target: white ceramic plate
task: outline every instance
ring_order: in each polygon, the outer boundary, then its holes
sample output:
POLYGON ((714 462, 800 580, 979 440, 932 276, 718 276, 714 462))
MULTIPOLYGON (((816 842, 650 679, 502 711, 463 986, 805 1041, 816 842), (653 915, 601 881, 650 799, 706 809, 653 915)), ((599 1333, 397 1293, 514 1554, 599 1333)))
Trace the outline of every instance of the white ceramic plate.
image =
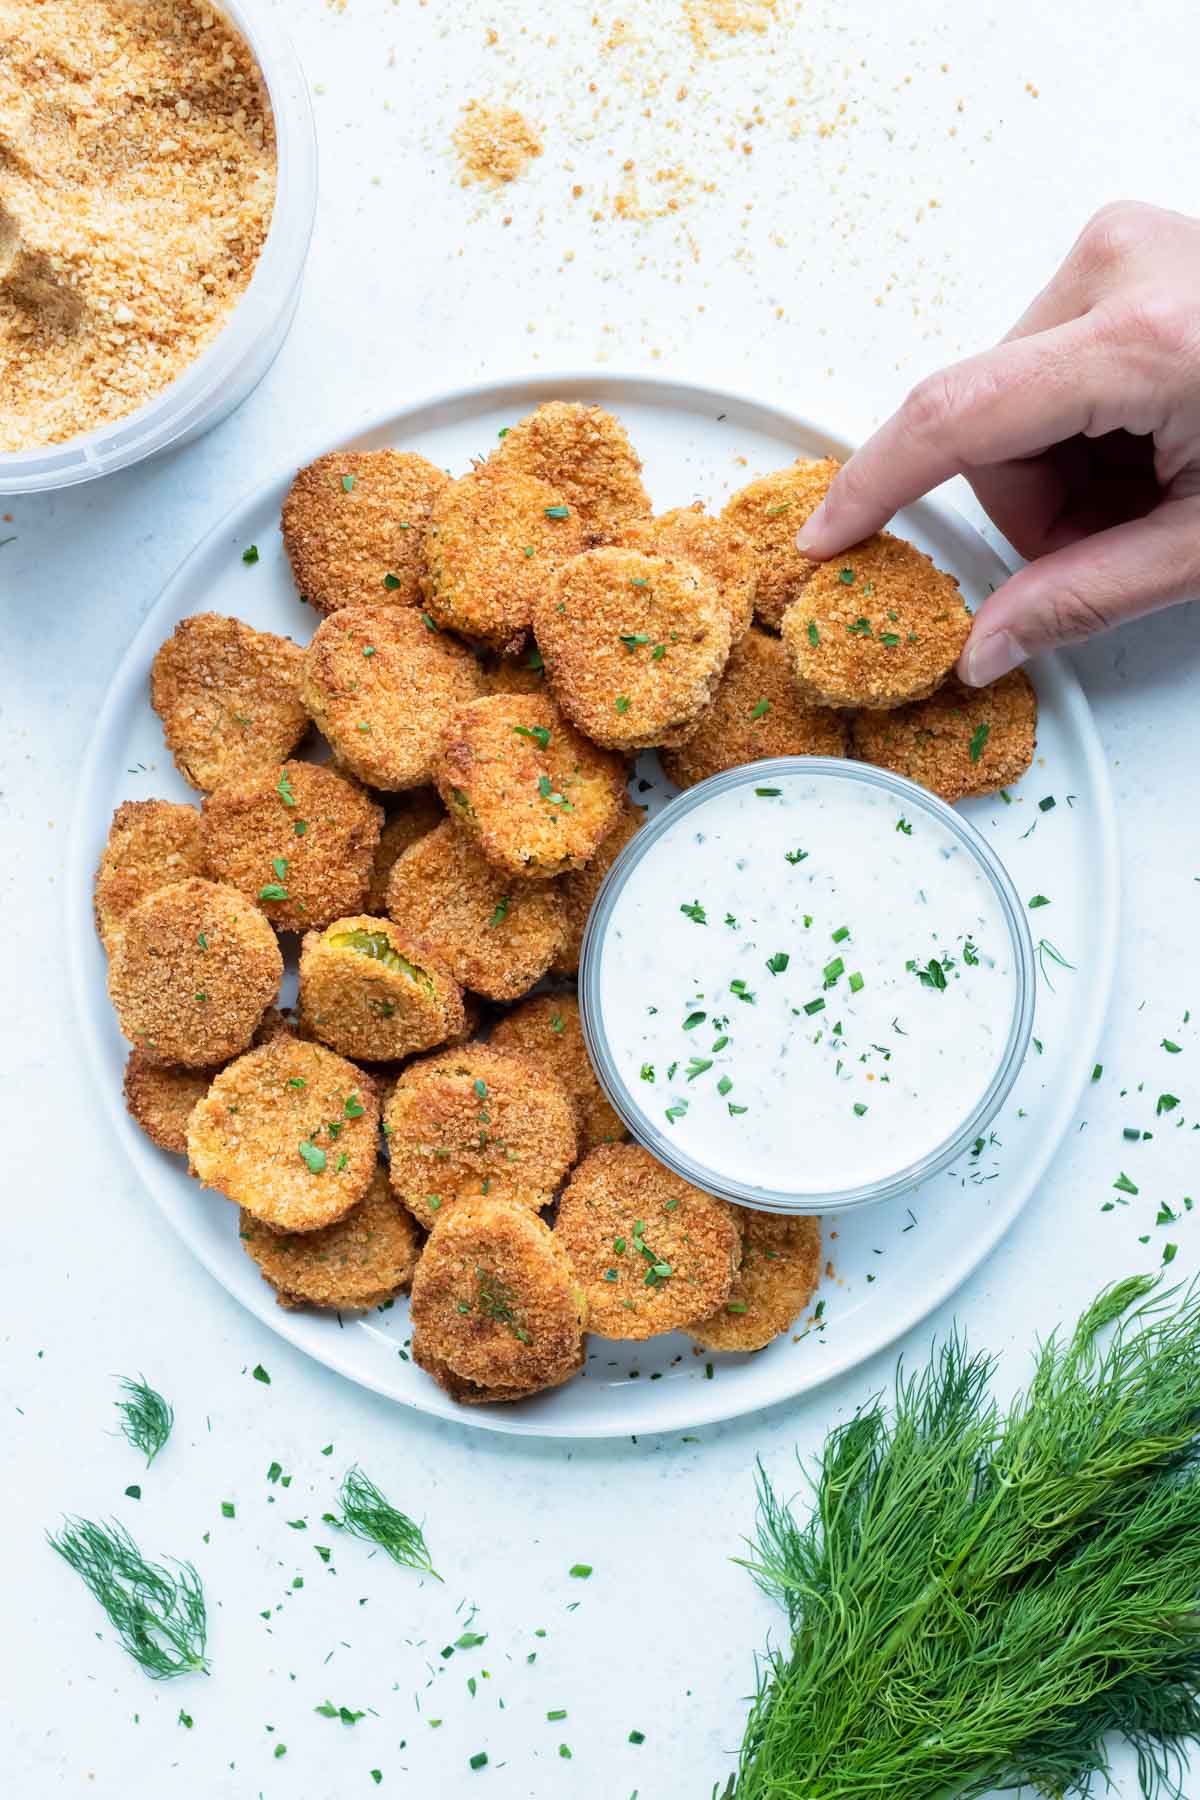
MULTIPOLYGON (((199 544, 172 579, 132 643, 101 711, 80 782, 68 862, 69 924, 76 1010, 113 1125, 152 1199, 206 1268, 264 1323, 329 1367, 397 1401, 483 1429, 532 1435, 598 1437, 683 1428, 751 1412, 802 1393, 863 1361, 931 1312, 981 1263, 1035 1191, 1090 1075, 1111 983, 1118 913, 1116 836, 1108 777, 1088 706, 1073 673, 1054 657, 1034 667, 1041 718, 1036 765, 1012 796, 971 803, 964 809, 1006 862, 1023 900, 1043 893, 1052 903, 1029 914, 1035 941, 1045 935, 1075 971, 1045 956, 1038 986, 1035 1046, 988 1143, 909 1198, 844 1215, 827 1231, 825 1251, 833 1270, 821 1288, 822 1313, 754 1357, 706 1355, 677 1335, 638 1345, 591 1339, 585 1372, 554 1393, 508 1407, 458 1408, 403 1355, 408 1329, 406 1301, 357 1321, 283 1311, 239 1245, 235 1208, 189 1179, 182 1161, 155 1150, 124 1112, 121 1081, 126 1049, 107 1002, 104 959, 91 920, 91 881, 113 810, 122 800, 155 796, 196 800, 173 769, 147 696, 153 653, 183 616, 211 608, 305 641, 315 620, 296 598, 277 530, 290 469, 240 504, 199 544), (261 561, 244 566, 240 552, 255 542, 261 561)), ((599 401, 621 416, 645 462, 647 483, 658 511, 700 498, 715 506, 747 479, 802 454, 846 456, 848 445, 810 422, 746 398, 665 380, 589 374, 481 386, 415 403, 359 432, 342 446, 413 448, 457 474, 496 444, 498 431, 546 398, 599 401)), ((901 515, 899 529, 955 574, 975 605, 1007 572, 977 532, 945 505, 926 501, 901 515)), ((651 758, 653 790, 638 796, 653 803, 670 793, 651 758)), ((312 444, 298 462, 339 445, 312 444)))

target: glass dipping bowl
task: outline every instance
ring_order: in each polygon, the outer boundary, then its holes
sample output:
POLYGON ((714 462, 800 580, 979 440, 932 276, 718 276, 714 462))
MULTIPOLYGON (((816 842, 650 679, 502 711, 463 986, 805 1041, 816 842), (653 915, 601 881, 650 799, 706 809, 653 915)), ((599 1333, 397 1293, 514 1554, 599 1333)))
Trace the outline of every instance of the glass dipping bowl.
POLYGON ((587 1050, 604 1091, 633 1138, 664 1164, 696 1187, 734 1203, 779 1213, 829 1214, 905 1195, 945 1168, 983 1133, 1005 1102, 1026 1056, 1032 1032, 1036 983, 1034 949, 1023 909, 1008 872, 978 831, 941 799, 905 778, 863 763, 824 757, 784 757, 744 765, 711 778, 678 795, 640 829, 617 857, 599 890, 583 935, 578 981, 581 1018, 587 1050), (705 1165, 659 1129, 635 1101, 617 1066, 601 1005, 601 974, 608 928, 630 876, 657 843, 682 820, 729 791, 800 775, 809 781, 866 784, 899 801, 908 816, 925 814, 956 838, 992 891, 1008 932, 1012 969, 1012 1006, 1005 1046, 986 1088, 967 1114, 956 1120, 947 1136, 921 1157, 869 1182, 821 1193, 787 1191, 736 1180, 705 1165))

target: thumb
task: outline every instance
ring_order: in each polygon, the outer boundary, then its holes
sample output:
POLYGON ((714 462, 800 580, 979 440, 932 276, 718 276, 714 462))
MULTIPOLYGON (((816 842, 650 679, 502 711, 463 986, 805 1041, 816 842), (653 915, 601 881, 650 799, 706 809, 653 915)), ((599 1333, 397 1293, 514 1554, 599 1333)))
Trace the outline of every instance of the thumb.
POLYGON ((1095 534, 1030 563, 991 595, 979 610, 957 669, 965 683, 978 687, 992 683, 1036 653, 1081 640, 1106 629, 1187 598, 1200 596, 1200 496, 1166 501, 1147 517, 1095 534))

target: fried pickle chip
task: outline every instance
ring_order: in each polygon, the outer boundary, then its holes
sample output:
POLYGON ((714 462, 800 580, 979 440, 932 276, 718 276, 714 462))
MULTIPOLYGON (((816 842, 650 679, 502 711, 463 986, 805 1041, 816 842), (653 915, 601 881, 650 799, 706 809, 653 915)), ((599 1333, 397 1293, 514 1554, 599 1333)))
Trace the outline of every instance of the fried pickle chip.
POLYGON ((207 1069, 245 1051, 266 1009, 277 995, 284 970, 279 948, 261 913, 234 889, 195 876, 152 892, 129 912, 109 963, 109 992, 122 1032, 146 1058, 155 1063, 207 1069))
POLYGON ((581 549, 584 539, 580 519, 557 488, 518 469, 488 462, 445 488, 434 503, 426 545, 427 572, 421 581, 425 604, 434 621, 501 651, 519 651, 530 625, 534 601, 564 559, 581 549))
POLYGON ((190 1116, 188 1128, 189 1166, 204 1186, 218 1190, 264 1224, 282 1232, 314 1232, 344 1217, 366 1194, 378 1161, 379 1103, 375 1083, 351 1063, 321 1045, 284 1035, 244 1054, 224 1068, 190 1116))
POLYGON ((626 783, 622 759, 593 745, 570 725, 549 696, 484 696, 456 709, 447 720, 433 763, 434 779, 451 818, 494 865, 518 877, 545 879, 582 867, 614 825, 626 783))
POLYGON ((417 604, 424 563, 424 536, 435 495, 450 484, 450 476, 415 453, 387 449, 370 451, 342 451, 326 454, 298 472, 284 501, 280 528, 299 594, 323 614, 358 605, 403 607, 417 604))
POLYGON ((388 816, 382 829, 364 904, 365 910, 376 917, 386 912, 387 887, 392 868, 402 852, 445 820, 446 815, 436 791, 432 786, 409 790, 389 801, 388 816))
POLYGON ((782 756, 815 755, 841 757, 847 755, 847 727, 837 711, 805 705, 797 696, 787 653, 779 639, 754 628, 734 648, 714 699, 684 746, 661 753, 663 771, 678 787, 687 788, 713 775, 758 760, 782 756))
POLYGON ((598 406, 575 402, 552 401, 543 404, 507 432, 490 462, 505 467, 516 467, 553 485, 580 516, 590 544, 615 542, 627 525, 650 514, 650 502, 641 478, 642 465, 620 421, 598 406))
POLYGON ((729 612, 710 578, 693 565, 615 546, 588 551, 570 560, 539 596, 534 611, 534 626, 555 699, 565 714, 592 740, 609 748, 628 750, 680 742, 708 704, 728 658, 731 641, 729 612))
POLYGON ((310 727, 299 693, 303 651, 289 638, 255 630, 239 620, 205 612, 182 620, 154 657, 151 676, 151 701, 178 769, 191 786, 207 792, 236 773, 279 763, 291 754, 310 727))
POLYGON ((950 802, 993 793, 1018 781, 1030 768, 1036 746, 1037 697, 1026 673, 1017 669, 986 688, 968 688, 953 677, 925 701, 884 712, 864 712, 856 715, 851 728, 853 754, 859 759, 905 776, 950 802))
POLYGON ((199 811, 193 806, 153 799, 123 802, 115 812, 97 870, 94 888, 94 910, 98 934, 111 955, 129 911, 150 893, 162 887, 204 873, 199 811))
POLYGON ((490 1196, 461 1201, 435 1228, 426 1245, 413 1280, 411 1310, 414 1358, 442 1363, 458 1378, 489 1390, 523 1394, 561 1384, 579 1367, 587 1305, 568 1259, 545 1223, 521 1206, 490 1196))
POLYGON ((518 880, 490 864, 460 830, 448 820, 407 849, 393 867, 387 890, 387 910, 395 922, 430 944, 446 963, 459 984, 495 1001, 511 1001, 527 993, 565 947, 567 939, 566 915, 557 883, 518 880))
POLYGON ((461 1031, 464 1021, 461 991, 441 957, 390 920, 360 915, 337 920, 321 932, 307 932, 302 943, 299 973, 300 1018, 312 1036, 344 1056, 371 1061, 392 1061, 441 1045, 461 1031))
POLYGON ((645 812, 625 796, 614 828, 607 835, 584 868, 564 876, 557 885, 560 892, 567 925, 567 941, 550 966, 550 973, 568 977, 577 973, 584 930, 593 904, 605 877, 619 853, 645 821, 645 812))
POLYGON ((327 767, 294 760, 276 768, 235 778, 207 797, 203 807, 202 837, 205 859, 210 872, 254 901, 279 930, 318 929, 361 908, 372 873, 384 812, 357 783, 327 767))
POLYGON ((814 460, 803 459, 743 486, 728 500, 720 516, 723 522, 741 532, 750 541, 755 565, 754 609, 760 624, 778 631, 785 611, 795 601, 818 565, 801 555, 795 544, 798 530, 824 498, 841 464, 832 458, 814 460))
POLYGON ((304 655, 302 697, 314 722, 329 742, 339 766, 372 788, 395 791, 428 785, 442 718, 452 709, 476 697, 480 690, 478 663, 467 647, 429 625, 416 608, 346 607, 322 622, 304 655))
POLYGON ((427 1229, 466 1198, 508 1199, 536 1211, 549 1202, 576 1156, 575 1106, 559 1080, 545 1069, 533 1069, 525 1059, 473 1043, 413 1063, 403 1071, 387 1104, 384 1122, 393 1189, 427 1229))
POLYGON ((575 1104, 579 1153, 581 1157, 600 1144, 622 1142, 628 1134, 603 1092, 588 1056, 576 997, 565 993, 538 996, 524 1000, 497 1024, 488 1040, 493 1049, 527 1057, 536 1068, 547 1070, 559 1079, 575 1104))
POLYGON ((757 567, 750 542, 743 532, 721 518, 708 514, 700 501, 627 528, 620 539, 624 545, 667 558, 692 563, 709 576, 729 611, 732 642, 736 644, 749 628, 753 617, 757 567))
POLYGON ((956 580, 908 542, 883 531, 820 566, 784 618, 781 629, 801 698, 812 705, 883 709, 927 697, 944 681, 962 652, 972 623, 956 580))
POLYGON ((739 1262, 742 1235, 737 1209, 694 1187, 659 1163, 641 1145, 619 1144, 594 1149, 575 1171, 560 1200, 555 1235, 568 1256, 588 1299, 589 1329, 609 1339, 641 1339, 689 1325, 711 1314, 728 1299, 739 1262))
POLYGON ((512 1403, 547 1390, 547 1386, 561 1385, 582 1369, 586 1360, 583 1342, 574 1363, 554 1383, 520 1387, 487 1387, 459 1376, 444 1362, 430 1354, 423 1343, 413 1342, 413 1359, 454 1401, 464 1404, 512 1403))
POLYGON ((821 1227, 819 1217, 782 1215, 741 1207, 743 1231, 742 1262, 727 1300, 708 1317, 686 1327, 688 1335, 708 1350, 751 1351, 761 1349, 775 1337, 787 1331, 808 1304, 820 1281, 821 1227))
POLYGON ((128 1112, 152 1142, 162 1149, 177 1154, 187 1154, 187 1123, 193 1108, 204 1096, 222 1064, 209 1069, 156 1064, 135 1048, 128 1056, 124 1077, 124 1093, 128 1112))
POLYGON ((311 1307, 341 1311, 365 1311, 409 1288, 420 1254, 423 1235, 411 1216, 391 1192, 385 1167, 378 1163, 364 1197, 335 1223, 313 1231, 283 1232, 272 1229, 243 1208, 239 1233, 242 1243, 284 1308, 311 1307))

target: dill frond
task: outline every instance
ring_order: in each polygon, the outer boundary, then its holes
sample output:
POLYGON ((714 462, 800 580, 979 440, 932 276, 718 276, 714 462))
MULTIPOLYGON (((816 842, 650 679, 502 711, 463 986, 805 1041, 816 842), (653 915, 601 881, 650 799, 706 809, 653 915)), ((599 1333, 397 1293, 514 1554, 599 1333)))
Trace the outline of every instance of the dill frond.
POLYGON ((421 1528, 408 1516, 394 1508, 379 1488, 356 1464, 344 1476, 339 1498, 342 1509, 342 1526, 355 1535, 378 1544, 397 1563, 426 1572, 440 1581, 441 1577, 433 1567, 421 1528))
POLYGON ((128 1532, 114 1520, 106 1524, 68 1516, 59 1535, 47 1533, 48 1542, 82 1578, 108 1617, 121 1645, 153 1679, 166 1679, 187 1673, 206 1672, 206 1605, 199 1576, 192 1564, 171 1559, 173 1568, 147 1561, 128 1532))
POLYGON ((120 1377, 125 1398, 115 1403, 122 1417, 122 1429, 130 1444, 146 1455, 148 1468, 170 1436, 174 1421, 173 1409, 166 1400, 140 1377, 136 1381, 120 1377))
POLYGON ((726 1792, 740 1800, 974 1800, 996 1789, 1022 1789, 1060 1797, 1085 1794, 1092 1777, 1106 1769, 1105 1734, 1122 1733, 1135 1748, 1146 1800, 1184 1800, 1188 1747, 1200 1724, 1200 1288, 1154 1295, 1155 1278, 1135 1276, 1104 1291, 1068 1337, 1053 1335, 1038 1351, 1032 1382, 1004 1413, 989 1396, 994 1364, 952 1336, 919 1375, 899 1374, 890 1408, 877 1401, 830 1434, 812 1480, 814 1506, 802 1523, 759 1470, 759 1529, 744 1566, 789 1612, 789 1644, 761 1658, 736 1777, 726 1792))

